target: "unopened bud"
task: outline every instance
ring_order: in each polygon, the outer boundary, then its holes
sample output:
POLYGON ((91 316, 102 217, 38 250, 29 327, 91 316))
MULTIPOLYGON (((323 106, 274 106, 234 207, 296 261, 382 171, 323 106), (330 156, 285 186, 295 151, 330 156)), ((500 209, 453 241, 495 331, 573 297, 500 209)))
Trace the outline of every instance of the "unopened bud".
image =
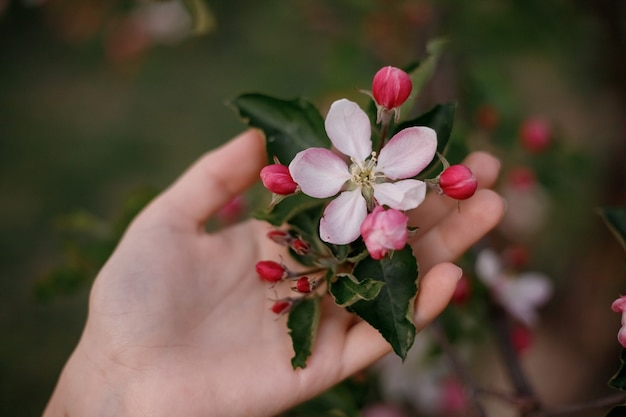
POLYGON ((275 230, 271 230, 266 234, 269 239, 282 246, 288 246, 292 242, 293 238, 289 233, 278 229, 273 229, 275 230))
POLYGON ((552 130, 550 124, 545 120, 538 118, 529 118, 523 122, 519 132, 521 144, 528 152, 536 154, 544 151, 550 146, 552 135, 552 130))
POLYGON ((288 272, 284 266, 274 261, 267 260, 257 262, 255 267, 256 271, 261 279, 265 281, 272 282, 276 282, 280 281, 288 276, 288 272))
POLYGON ((271 308, 272 312, 279 315, 287 313, 292 309, 293 305, 293 300, 289 299, 283 299, 275 301, 271 308))
POLYGON ((261 170, 260 175, 263 185, 270 191, 275 194, 282 195, 288 195, 294 193, 298 186, 294 181, 287 166, 280 164, 272 164, 266 166, 261 170))
POLYGON ((374 76, 372 86, 372 94, 377 104, 387 109, 393 109, 400 106, 406 101, 410 94, 412 89, 412 83, 409 75, 401 69, 390 66, 388 66, 379 70, 374 76))
POLYGON ((297 280, 295 286, 291 288, 297 292, 306 294, 309 293, 316 288, 318 284, 317 281, 310 278, 306 276, 302 276, 297 280))
POLYGON ((309 253, 311 248, 309 243, 300 238, 295 238, 291 243, 291 247, 294 251, 295 252, 300 255, 305 255, 309 253))
POLYGON ((385 210, 382 206, 376 206, 372 213, 368 214, 360 226, 360 232, 364 242, 370 255, 374 259, 381 259, 386 255, 389 250, 399 250, 405 247, 408 236, 408 217, 403 213, 394 209, 385 210))
POLYGON ((466 304, 471 297, 471 284, 470 280, 467 275, 463 274, 457 283, 457 285, 451 299, 451 303, 458 305, 462 305, 466 304))
POLYGON ((439 186, 442 193, 450 197, 459 200, 469 199, 475 192, 477 188, 477 181, 474 175, 470 169, 464 165, 457 164, 447 168, 440 174, 439 181, 439 186))

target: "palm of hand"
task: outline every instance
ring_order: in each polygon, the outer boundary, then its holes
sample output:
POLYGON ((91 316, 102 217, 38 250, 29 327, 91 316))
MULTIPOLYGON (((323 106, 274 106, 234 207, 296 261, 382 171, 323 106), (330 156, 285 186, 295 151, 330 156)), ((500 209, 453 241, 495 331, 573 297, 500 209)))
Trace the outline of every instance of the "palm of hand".
MULTIPOLYGON (((95 282, 91 297, 89 318, 74 361, 87 360, 116 392, 112 395, 127 414, 204 416, 209 415, 250 416, 275 414, 319 393, 387 353, 390 347, 375 330, 329 302, 325 303, 313 353, 305 369, 293 370, 289 360, 293 353, 283 316, 277 319, 269 310, 273 293, 256 276, 254 265, 260 259, 279 259, 278 247, 264 236, 268 226, 256 221, 248 221, 214 234, 204 233, 204 222, 231 198, 253 183, 265 161, 262 138, 252 130, 224 147, 206 156, 137 218, 95 282), (226 176, 235 161, 241 159, 250 161, 233 176, 226 176), (210 198, 197 197, 208 193, 210 198)), ((415 319, 419 330, 444 308, 453 292, 459 275, 458 268, 444 262, 450 261, 497 223, 502 211, 502 202, 496 194, 483 189, 458 212, 456 203, 432 196, 410 217, 420 220, 421 229, 412 244, 423 271, 415 319)), ((479 155, 473 163, 484 165, 474 171, 488 187, 495 179, 498 164, 484 155, 479 155)))

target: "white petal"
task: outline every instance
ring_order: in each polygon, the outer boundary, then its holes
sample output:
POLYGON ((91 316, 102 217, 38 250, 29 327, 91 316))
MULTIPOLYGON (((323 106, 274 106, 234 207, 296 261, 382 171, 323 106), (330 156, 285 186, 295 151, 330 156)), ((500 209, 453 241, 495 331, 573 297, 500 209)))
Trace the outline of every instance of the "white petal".
POLYGON ((552 296, 552 285, 548 278, 543 274, 536 272, 527 272, 519 275, 515 281, 515 292, 518 297, 535 306, 543 305, 552 296))
POLYGON ((320 148, 310 148, 296 154, 289 166, 289 170, 293 179, 300 187, 303 192, 311 197, 320 198, 330 197, 338 193, 341 189, 343 185, 350 177, 348 166, 340 157, 328 149, 320 148))
POLYGON ((388 143, 382 149, 378 158, 377 167, 377 171, 383 172, 387 178, 394 179, 401 179, 413 177, 423 170, 432 160, 435 155, 437 147, 437 142, 436 133, 433 129, 426 127, 411 127, 402 130, 392 137, 388 143))
POLYGON ((341 193, 338 197, 329 203, 320 222, 320 236, 323 241, 334 244, 347 244, 352 242, 358 238, 360 234, 360 226, 367 214, 366 202, 364 198, 361 194, 361 190, 358 188, 355 190, 341 193))
POLYGON ((483 249, 477 256, 475 266, 476 275, 486 284, 493 287, 501 278, 502 272, 502 264, 498 255, 493 250, 487 249, 483 249))
POLYGON ((528 325, 533 325, 538 319, 537 308, 546 302, 552 294, 552 286, 550 282, 543 274, 535 273, 526 273, 515 278, 502 280, 497 291, 497 296, 503 307, 519 320, 528 325))
POLYGON ((328 135, 335 148, 344 154, 353 158, 359 162, 363 161, 372 153, 371 132, 371 128, 370 121, 366 113, 355 103, 346 99, 342 99, 334 102, 331 106, 325 120, 325 128, 328 135))
POLYGON ((409 179, 391 183, 382 183, 374 185, 374 196, 380 205, 385 205, 398 210, 409 210, 414 208, 421 204, 425 197, 426 191, 426 186, 424 182, 417 180, 409 179))
POLYGON ((538 319, 537 308, 548 300, 552 291, 552 287, 547 278, 540 274, 523 274, 516 278, 503 280, 500 284, 496 294, 498 299, 502 305, 511 315, 529 326, 533 325, 538 319))

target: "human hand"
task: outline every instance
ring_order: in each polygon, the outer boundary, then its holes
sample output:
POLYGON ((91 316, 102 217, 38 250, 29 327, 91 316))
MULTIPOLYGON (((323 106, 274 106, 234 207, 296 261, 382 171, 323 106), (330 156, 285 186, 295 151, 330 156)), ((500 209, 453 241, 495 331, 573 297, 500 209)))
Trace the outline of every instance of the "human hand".
MULTIPOLYGON (((293 370, 289 360, 293 353, 283 316, 278 318, 269 311, 272 301, 266 283, 258 279, 254 267, 259 259, 278 259, 282 249, 265 237, 269 225, 252 219, 212 234, 205 233, 205 222, 234 197, 253 185, 266 161, 263 138, 259 132, 250 130, 199 160, 175 184, 154 200, 132 223, 117 248, 96 279, 91 293, 88 319, 80 341, 63 372, 44 416, 226 416, 268 416, 281 412, 320 393, 389 352, 389 344, 369 325, 329 301, 324 306, 313 353, 304 369, 293 370)), ((482 188, 458 210, 457 201, 432 194, 411 215, 411 223, 421 226, 411 242, 423 273, 415 309, 415 322, 419 331, 446 307, 462 271, 450 262, 499 222, 504 206, 499 196, 486 188, 494 184, 500 164, 485 153, 473 153, 464 163, 473 170, 482 188)))

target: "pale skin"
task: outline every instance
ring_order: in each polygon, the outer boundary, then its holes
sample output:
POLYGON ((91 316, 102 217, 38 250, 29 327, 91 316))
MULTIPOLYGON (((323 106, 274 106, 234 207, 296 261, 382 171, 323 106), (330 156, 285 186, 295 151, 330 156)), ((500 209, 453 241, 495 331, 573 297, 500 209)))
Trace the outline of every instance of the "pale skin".
MULTIPOLYGON (((134 220, 112 256, 99 273, 92 288, 87 322, 79 343, 67 363, 45 411, 44 417, 174 416, 197 417, 220 416, 271 416, 313 397, 389 353, 391 347, 373 328, 326 300, 313 353, 304 369, 293 370, 290 362, 293 352, 283 316, 278 318, 269 310, 273 293, 256 275, 254 265, 258 260, 278 259, 282 249, 265 237, 269 225, 251 219, 212 234, 205 233, 204 225, 218 210, 257 181, 260 169, 267 163, 262 134, 250 129, 225 145, 203 156, 134 220)), ((501 198, 489 189, 496 179, 500 163, 487 153, 473 153, 464 161, 476 174, 480 188, 471 199, 463 201, 459 210, 456 200, 430 193, 426 201, 410 215, 412 225, 420 226, 411 243, 420 265, 419 290, 415 308, 415 324, 420 331, 446 307, 462 271, 451 262, 498 223, 505 207, 501 198)))

